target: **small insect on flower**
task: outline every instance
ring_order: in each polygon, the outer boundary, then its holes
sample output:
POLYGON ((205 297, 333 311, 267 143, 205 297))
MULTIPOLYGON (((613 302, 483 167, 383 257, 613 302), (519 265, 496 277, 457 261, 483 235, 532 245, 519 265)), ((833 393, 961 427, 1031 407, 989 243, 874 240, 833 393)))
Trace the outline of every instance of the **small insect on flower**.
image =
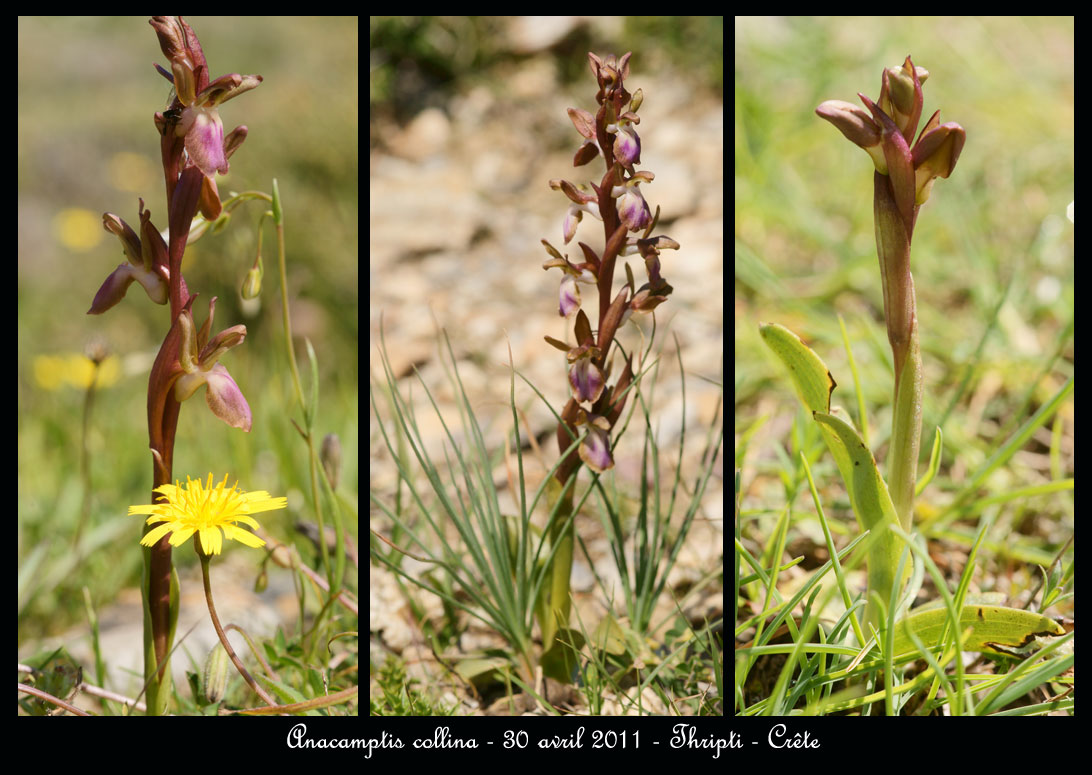
POLYGON ((178 100, 174 87, 172 86, 169 93, 167 103, 168 108, 162 112, 165 120, 162 127, 162 132, 165 137, 174 128, 180 120, 183 112, 183 107, 178 100))

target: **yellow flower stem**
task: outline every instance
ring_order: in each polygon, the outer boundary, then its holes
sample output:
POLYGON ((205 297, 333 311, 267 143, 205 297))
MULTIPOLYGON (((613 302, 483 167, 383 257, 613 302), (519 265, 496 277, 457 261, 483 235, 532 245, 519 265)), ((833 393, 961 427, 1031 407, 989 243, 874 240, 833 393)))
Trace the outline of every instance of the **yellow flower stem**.
MULTIPOLYGON (((311 490, 316 520, 320 535, 325 535, 326 526, 324 510, 321 505, 319 476, 325 477, 321 470, 315 449, 312 428, 314 417, 308 410, 293 344, 294 340, 287 287, 285 224, 283 205, 279 192, 278 180, 273 179, 272 205, 277 243, 277 252, 282 309, 282 324, 284 329, 286 354, 292 377, 293 386, 301 411, 304 415, 306 428, 301 429, 297 423, 293 423, 309 448, 311 490)), ((344 565, 343 534, 338 517, 336 500, 328 481, 324 481, 334 513, 335 531, 337 538, 337 553, 332 562, 326 541, 319 541, 320 555, 333 598, 337 596, 343 583, 344 565)), ((307 346, 313 368, 315 361, 309 340, 307 346)), ((331 609, 329 604, 322 609, 321 617, 331 609)), ((312 395, 312 403, 316 400, 312 395)))
POLYGON ((199 535, 195 535, 193 539, 201 564, 204 589, 211 620, 218 637, 229 658, 248 685, 261 699, 271 706, 278 706, 279 704, 248 672, 234 651, 221 625, 216 611, 212 593, 209 569, 209 556, 201 552, 199 535))

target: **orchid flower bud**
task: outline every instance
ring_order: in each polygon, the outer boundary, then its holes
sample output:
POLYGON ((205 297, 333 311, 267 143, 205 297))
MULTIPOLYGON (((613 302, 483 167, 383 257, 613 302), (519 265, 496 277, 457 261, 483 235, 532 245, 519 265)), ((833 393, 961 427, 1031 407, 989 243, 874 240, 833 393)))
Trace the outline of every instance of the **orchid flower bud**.
POLYGON ((840 100, 828 100, 819 105, 815 112, 838 128, 846 138, 868 152, 874 163, 877 170, 882 174, 887 174, 887 166, 881 145, 881 130, 868 112, 855 104, 840 100))
POLYGON ((915 67, 908 56, 901 67, 885 68, 879 105, 892 119, 909 143, 912 139, 921 115, 923 100, 921 85, 928 77, 929 73, 925 68, 915 67))
POLYGON ((567 258, 563 256, 545 240, 541 241, 552 258, 543 264, 544 270, 554 267, 561 268, 565 275, 560 283, 559 314, 563 317, 570 317, 580 308, 581 298, 577 283, 592 285, 596 283, 596 276, 587 268, 574 266, 567 258))
POLYGON ((617 123, 606 125, 606 131, 616 136, 614 143, 614 155, 617 161, 622 164, 624 168, 630 169, 633 164, 640 163, 641 140, 631 125, 639 122, 639 117, 632 113, 627 113, 622 116, 617 123))
POLYGON ((260 294, 262 278, 264 273, 264 268, 260 253, 255 263, 247 273, 241 289, 241 297, 247 300, 254 299, 260 294))
POLYGON ((920 205, 928 200, 932 186, 937 177, 948 178, 955 166, 965 142, 965 131, 960 125, 953 122, 938 125, 940 111, 937 111, 923 129, 922 134, 912 151, 912 157, 915 170, 915 204, 920 205))
POLYGON ((652 218, 649 206, 637 187, 639 183, 651 181, 654 177, 652 173, 647 171, 640 171, 622 185, 612 187, 611 196, 618 199, 617 205, 619 217, 629 231, 640 231, 646 228, 651 222, 652 218))
POLYGON ((567 180, 553 179, 549 181, 550 188, 563 191, 572 203, 567 211, 563 224, 563 232, 564 244, 568 244, 573 237, 584 213, 588 213, 598 220, 602 220, 599 210, 597 196, 582 186, 577 186, 567 180))
POLYGON ((248 431, 251 427, 251 411, 241 391, 225 367, 217 362, 220 356, 230 349, 242 343, 246 336, 246 327, 242 325, 233 326, 219 333, 209 342, 208 337, 213 318, 216 298, 214 296, 209 305, 209 316, 199 332, 195 330, 191 311, 187 310, 180 314, 178 320, 181 330, 179 363, 182 373, 174 384, 174 398, 180 402, 190 397, 203 385, 207 385, 206 402, 215 415, 233 427, 248 431))
POLYGON ((143 234, 142 240, 124 220, 111 213, 105 213, 103 217, 104 229, 118 237, 128 262, 119 265, 99 289, 87 314, 101 314, 120 302, 133 282, 138 281, 155 304, 166 304, 168 299, 168 286, 167 249, 164 241, 150 221, 150 212, 144 209, 144 202, 140 200, 141 229, 143 234))
POLYGON ((579 409, 576 425, 586 424, 588 428, 588 433, 578 450, 578 454, 585 464, 595 472, 602 473, 614 467, 614 461, 611 453, 609 432, 611 425, 605 417, 579 409))

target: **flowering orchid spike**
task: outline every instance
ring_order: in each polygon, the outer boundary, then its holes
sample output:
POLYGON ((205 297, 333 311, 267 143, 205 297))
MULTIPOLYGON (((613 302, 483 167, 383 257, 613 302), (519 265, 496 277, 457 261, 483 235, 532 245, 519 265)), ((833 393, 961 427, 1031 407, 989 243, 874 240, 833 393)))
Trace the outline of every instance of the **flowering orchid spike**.
POLYGON ((907 56, 902 66, 884 69, 880 98, 875 103, 862 93, 858 95, 869 112, 842 100, 828 100, 816 107, 816 113, 839 129, 845 137, 870 154, 877 172, 890 178, 890 191, 908 237, 912 235, 918 207, 928 200, 935 178, 950 176, 965 141, 965 130, 956 123, 939 124, 939 110, 926 123, 914 145, 910 146, 922 113, 923 100, 922 85, 930 74, 926 69, 913 64, 911 57, 907 56))
POLYGON ((883 70, 879 99, 875 102, 859 93, 868 115, 849 103, 835 100, 824 102, 816 109, 818 115, 836 126, 850 140, 868 152, 874 161, 873 194, 876 245, 880 266, 887 333, 892 349, 895 378, 893 422, 887 479, 894 508, 905 530, 910 530, 920 440, 923 381, 914 283, 911 271, 911 244, 920 206, 929 199, 935 179, 951 175, 966 140, 965 130, 958 124, 939 122, 939 110, 926 121, 915 143, 914 138, 923 110, 922 85, 930 75, 907 56, 901 66, 883 70))
MULTIPOLYGON (((234 520, 256 528, 246 513, 284 506, 262 493, 246 494, 224 486, 202 488, 199 481, 184 490, 179 484, 170 485, 181 402, 205 385, 207 403, 215 415, 233 427, 251 430, 252 412, 237 384, 218 359, 246 338, 246 326, 232 326, 210 337, 215 297, 204 325, 197 329, 191 308, 195 299, 181 274, 187 245, 200 234, 193 226, 195 212, 201 211, 206 224, 218 229, 228 220, 213 176, 229 171, 228 160, 248 135, 244 125, 226 134, 219 112, 221 104, 260 85, 262 76, 232 73, 213 79, 198 37, 183 17, 155 16, 150 21, 168 65, 154 67, 172 86, 168 107, 154 114, 166 191, 167 240, 151 222, 151 214, 140 201, 140 227, 135 230, 114 214, 104 214, 104 228, 119 238, 127 261, 114 271, 95 295, 89 314, 100 314, 120 302, 132 282, 139 282, 155 303, 169 306, 168 331, 153 362, 148 381, 147 410, 149 448, 153 459, 153 506, 135 506, 130 512, 154 514, 149 523, 167 522, 144 532, 143 618, 144 673, 148 715, 165 715, 172 695, 170 662, 179 607, 177 574, 173 572, 170 549, 196 533, 199 555, 218 554, 224 539, 235 539, 256 547, 263 541, 235 526, 234 520)), ((261 261, 246 281, 244 296, 259 292, 261 261)), ((281 212, 274 178, 273 208, 281 212)), ((264 701, 275 703, 250 681, 264 701)))
MULTIPOLYGON (((614 466, 611 432, 626 402, 626 394, 634 383, 634 370, 628 355, 620 378, 610 386, 616 332, 635 311, 650 312, 672 292, 662 273, 660 250, 680 247, 667 236, 652 237, 659 211, 654 216, 640 186, 651 184, 655 177, 651 171, 634 169, 642 162, 642 140, 636 129, 645 95, 639 88, 633 95, 624 87, 630 73, 631 52, 619 57, 588 52, 588 64, 599 88, 594 97, 598 108, 594 113, 580 108, 568 108, 568 117, 580 138, 573 165, 580 168, 601 157, 604 167, 599 180, 575 183, 555 178, 549 184, 568 198, 562 234, 565 245, 571 242, 585 213, 603 222, 602 249, 579 242, 585 260, 578 265, 542 240, 550 257, 542 267, 563 270, 558 308, 560 316, 572 322, 573 343, 546 336, 547 344, 566 353, 569 399, 560 413, 556 437, 561 458, 553 477, 561 487, 551 542, 558 547, 551 565, 544 606, 549 615, 540 618, 543 642, 548 650, 559 628, 566 626, 570 604, 568 593, 573 547, 571 520, 564 518, 574 510, 572 483, 583 465, 599 475, 614 466), (597 313, 593 318, 583 309, 579 284, 593 285, 597 293, 597 313), (632 268, 623 258, 640 253, 649 281, 637 290, 632 268), (627 277, 619 290, 614 287, 616 263, 622 258, 627 277), (587 426, 582 436, 577 429, 579 425, 587 426)), ((879 145, 877 128, 872 145, 879 145)))
MULTIPOLYGON (((218 107, 223 103, 257 87, 263 80, 261 76, 232 74, 221 76, 210 83, 208 65, 193 30, 181 17, 157 16, 149 20, 158 35, 161 49, 171 65, 170 75, 162 68, 157 68, 175 86, 177 107, 171 107, 181 113, 173 127, 173 137, 184 138, 184 146, 191 163, 199 167, 206 177, 212 178, 216 172, 224 174, 229 170, 227 146, 218 107)), ((180 156, 182 148, 177 148, 176 153, 180 156)))
MULTIPOLYGON (((656 220, 640 186, 651 184, 656 177, 651 171, 634 169, 641 163, 642 141, 635 128, 642 122, 638 113, 646 98, 640 88, 631 94, 624 85, 629 76, 631 52, 619 57, 589 53, 588 62, 599 88, 594 97, 599 108, 595 113, 571 106, 566 112, 582 143, 573 162, 580 167, 601 156, 605 167, 602 180, 576 183, 560 179, 549 180, 550 187, 563 193, 569 201, 562 232, 565 244, 571 242, 582 215, 590 214, 604 223, 604 243, 601 252, 580 241, 585 261, 577 264, 542 240, 550 257, 542 268, 559 268, 563 272, 558 309, 560 316, 574 322, 575 345, 547 336, 547 343, 567 353, 570 402, 564 409, 558 433, 559 446, 563 452, 575 436, 574 424, 585 423, 590 429, 579 451, 580 459, 596 472, 610 467, 609 434, 615 413, 619 385, 609 387, 610 370, 606 363, 613 349, 615 333, 635 311, 652 312, 673 290, 663 277, 660 250, 680 247, 667 236, 651 236, 656 220), (619 258, 640 253, 649 281, 638 289, 630 266, 626 263, 627 280, 620 290, 613 288, 615 265, 619 258), (599 296, 597 326, 581 308, 580 284, 595 285, 599 296)), ((864 110, 856 108, 862 119, 872 126, 871 137, 864 140, 868 145, 880 146, 880 132, 864 110)), ((568 457, 558 469, 557 479, 563 483, 579 468, 568 457)), ((632 370, 627 360, 626 382, 632 379, 632 370)))

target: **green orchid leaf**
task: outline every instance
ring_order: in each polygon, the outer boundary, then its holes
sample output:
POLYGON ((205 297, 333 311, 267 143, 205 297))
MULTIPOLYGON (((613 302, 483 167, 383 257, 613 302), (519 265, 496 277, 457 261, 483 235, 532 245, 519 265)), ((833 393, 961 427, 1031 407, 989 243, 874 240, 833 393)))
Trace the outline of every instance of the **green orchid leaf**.
POLYGON ((778 324, 760 324, 760 334, 767 345, 781 360, 789 370, 795 387, 802 402, 809 412, 830 412, 830 397, 836 384, 825 364, 797 335, 787 328, 778 324))
POLYGON ((765 324, 759 327, 762 338, 788 369, 801 401, 821 426, 821 431, 845 482, 855 512, 863 529, 872 529, 884 522, 897 519, 887 486, 870 451, 855 428, 840 416, 840 409, 830 410, 830 397, 836 384, 824 362, 792 331, 777 324, 765 324))
MULTIPOLYGON (((1056 621, 1040 614, 1020 609, 998 606, 977 604, 964 606, 960 615, 960 626, 965 630, 970 629, 970 634, 962 641, 962 650, 995 653, 1021 657, 1021 651, 1034 644, 1037 638, 1062 636, 1066 630, 1056 621)), ((945 637, 946 626, 949 622, 947 609, 931 605, 913 611, 895 624, 894 656, 916 653, 917 649, 907 632, 913 632, 926 648, 941 646, 945 637)))
MULTIPOLYGON (((888 525, 898 524, 898 517, 887 486, 870 451, 853 425, 844 418, 840 409, 830 410, 830 397, 836 384, 825 363, 790 330, 777 324, 765 324, 759 327, 762 338, 788 369, 801 401, 820 426, 820 430, 842 476, 855 514, 862 529, 873 531, 876 536, 869 552, 868 573, 870 590, 878 591, 885 601, 894 586, 902 547, 901 539, 886 529, 888 525)), ((870 602, 868 618, 872 621, 877 614, 870 602)))
MULTIPOLYGON (((903 550, 902 540, 886 528, 899 522, 886 484, 878 469, 874 458, 854 428, 844 420, 832 414, 816 412, 812 416, 821 426, 823 435, 841 473, 849 494, 852 507, 862 528, 872 531, 876 537, 869 551, 868 566, 869 590, 877 590, 886 601, 894 585, 901 589, 909 569, 908 565, 901 580, 896 578, 900 556, 903 550)), ((873 621, 874 608, 870 598, 868 620, 873 621)))

